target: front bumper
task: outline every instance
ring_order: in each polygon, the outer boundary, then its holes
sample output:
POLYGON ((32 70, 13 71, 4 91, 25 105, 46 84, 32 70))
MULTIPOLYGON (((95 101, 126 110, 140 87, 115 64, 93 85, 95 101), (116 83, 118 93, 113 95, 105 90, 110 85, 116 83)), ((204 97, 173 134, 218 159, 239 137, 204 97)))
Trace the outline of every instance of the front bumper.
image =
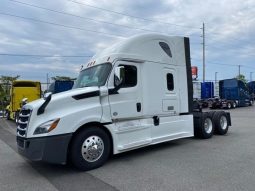
POLYGON ((32 161, 40 161, 58 164, 66 164, 67 159, 68 147, 70 141, 72 137, 72 134, 65 134, 63 135, 51 136, 47 137, 29 138, 24 138, 17 136, 17 141, 18 151, 19 153, 27 158, 32 161))

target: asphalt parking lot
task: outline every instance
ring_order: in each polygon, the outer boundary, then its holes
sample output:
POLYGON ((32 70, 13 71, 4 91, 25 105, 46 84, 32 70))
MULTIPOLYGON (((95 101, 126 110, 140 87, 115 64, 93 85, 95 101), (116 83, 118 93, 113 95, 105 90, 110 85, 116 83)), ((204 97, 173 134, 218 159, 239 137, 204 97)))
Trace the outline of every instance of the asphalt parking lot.
POLYGON ((29 161, 20 156, 17 152, 15 134, 16 132, 14 123, 0 117, 0 190, 45 190, 73 190, 132 190, 137 191, 150 190, 199 191, 203 190, 224 191, 246 190, 255 191, 255 106, 230 110, 232 119, 232 125, 227 136, 215 136, 211 139, 203 140, 192 138, 183 139, 157 145, 140 149, 114 156, 101 168, 87 172, 80 172, 70 166, 54 165, 29 161))

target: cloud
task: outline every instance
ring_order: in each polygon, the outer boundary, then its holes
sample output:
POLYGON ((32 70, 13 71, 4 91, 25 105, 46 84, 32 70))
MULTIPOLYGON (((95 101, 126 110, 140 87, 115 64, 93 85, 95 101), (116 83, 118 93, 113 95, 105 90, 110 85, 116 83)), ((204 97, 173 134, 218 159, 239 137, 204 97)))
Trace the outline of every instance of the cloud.
MULTIPOLYGON (((186 36, 190 37, 192 63, 197 64, 200 68, 202 55, 201 36, 202 32, 201 28, 203 21, 205 25, 206 47, 206 59, 208 62, 207 66, 211 71, 206 73, 208 79, 213 78, 214 72, 218 70, 216 65, 209 64, 209 62, 221 62, 225 64, 232 64, 237 65, 243 62, 246 66, 253 67, 254 55, 254 50, 253 46, 255 42, 255 20, 254 16, 255 8, 255 2, 251 0, 242 1, 238 0, 226 0, 218 1, 208 0, 204 1, 186 0, 146 0, 129 1, 121 0, 117 1, 109 0, 96 1, 90 0, 87 1, 75 0, 76 1, 101 8, 134 16, 130 17, 105 11, 88 6, 79 4, 66 0, 45 1, 33 0, 19 0, 21 1, 54 10, 67 12, 76 16, 60 14, 24 5, 6 0, 1 1, 0 12, 8 13, 67 26, 66 27, 49 24, 18 18, 0 15, 0 53, 34 54, 51 55, 87 55, 91 56, 121 39, 114 36, 117 35, 127 37, 143 33, 149 30, 170 35, 186 36), (77 27, 83 30, 73 29, 67 27, 77 27), (102 34, 99 32, 112 34, 113 36, 102 34), (142 20, 134 17, 146 18, 147 20, 142 20), (106 22, 117 24, 113 25, 107 24, 106 22), (123 25, 129 27, 122 27, 116 25, 123 25), (89 32, 90 29, 98 32, 89 32), (148 20, 154 20, 154 22, 148 20)), ((0 75, 13 75, 17 73, 21 75, 24 79, 33 79, 38 77, 38 80, 45 80, 45 76, 48 72, 52 75, 59 75, 63 74, 73 76, 77 75, 81 64, 86 63, 89 58, 62 58, 58 57, 48 58, 20 57, 14 57, 0 56, 0 75), (34 72, 32 74, 28 72, 29 68, 34 72)), ((220 74, 221 78, 231 76, 236 70, 226 66, 219 66, 225 69, 225 74, 220 74)), ((250 73, 247 69, 246 74, 250 73)))

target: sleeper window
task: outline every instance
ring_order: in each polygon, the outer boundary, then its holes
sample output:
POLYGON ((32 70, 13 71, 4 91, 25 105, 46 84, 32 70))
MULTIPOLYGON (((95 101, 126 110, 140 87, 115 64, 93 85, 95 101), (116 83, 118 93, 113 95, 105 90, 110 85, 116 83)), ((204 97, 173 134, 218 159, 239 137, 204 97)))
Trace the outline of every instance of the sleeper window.
POLYGON ((167 88, 169 91, 173 91, 174 89, 174 81, 173 74, 169 73, 168 72, 166 77, 167 79, 167 88))

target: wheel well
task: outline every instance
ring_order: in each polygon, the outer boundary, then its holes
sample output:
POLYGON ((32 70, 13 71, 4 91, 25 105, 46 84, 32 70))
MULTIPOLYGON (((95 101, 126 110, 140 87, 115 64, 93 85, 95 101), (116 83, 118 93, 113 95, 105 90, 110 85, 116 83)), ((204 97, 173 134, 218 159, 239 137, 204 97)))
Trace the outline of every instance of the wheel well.
POLYGON ((72 144, 72 142, 76 136, 78 134, 87 127, 90 127, 95 126, 102 129, 106 132, 110 139, 111 146, 110 151, 111 154, 113 154, 113 139, 111 134, 109 130, 102 124, 98 122, 91 122, 86 124, 85 124, 81 126, 74 132, 72 137, 69 143, 68 148, 67 155, 67 159, 69 162, 69 157, 70 147, 72 144))

